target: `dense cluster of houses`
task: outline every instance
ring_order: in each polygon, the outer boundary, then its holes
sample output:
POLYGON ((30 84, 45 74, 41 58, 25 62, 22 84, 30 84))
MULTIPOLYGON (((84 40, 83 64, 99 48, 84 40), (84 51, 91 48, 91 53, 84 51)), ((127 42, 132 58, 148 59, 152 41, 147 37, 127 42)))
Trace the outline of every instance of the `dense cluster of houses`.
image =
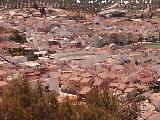
MULTIPOLYGON (((100 91, 108 89, 111 94, 123 97, 135 98, 138 94, 150 92, 153 88, 158 90, 160 87, 160 49, 146 48, 140 39, 141 37, 146 38, 153 34, 157 39, 157 45, 159 38, 159 31, 160 27, 159 18, 155 18, 148 20, 135 19, 129 20, 125 16, 125 11, 119 11, 115 10, 102 12, 100 15, 96 15, 82 14, 80 19, 79 14, 58 9, 47 9, 47 14, 44 18, 38 10, 29 8, 31 9, 15 10, 3 10, 0 16, 0 27, 2 28, 0 31, 0 43, 0 90, 1 94, 9 86, 12 81, 22 75, 26 76, 34 88, 39 80, 41 81, 45 90, 55 90, 60 96, 67 95, 74 95, 80 100, 84 99, 92 89, 96 89, 100 91), (25 36, 27 42, 21 43, 9 40, 13 33, 13 29, 19 31, 19 34, 25 36), (121 17, 108 16, 108 18, 101 16, 103 14, 120 14, 121 17), (154 23, 150 21, 155 21, 154 23)), ((153 115, 157 117, 157 113, 155 113, 155 109, 160 107, 159 93, 151 93, 147 95, 152 102, 144 102, 142 106, 144 116, 146 117, 147 112, 152 113, 146 118, 148 119, 153 115), (146 109, 150 105, 154 106, 152 110, 146 109)))

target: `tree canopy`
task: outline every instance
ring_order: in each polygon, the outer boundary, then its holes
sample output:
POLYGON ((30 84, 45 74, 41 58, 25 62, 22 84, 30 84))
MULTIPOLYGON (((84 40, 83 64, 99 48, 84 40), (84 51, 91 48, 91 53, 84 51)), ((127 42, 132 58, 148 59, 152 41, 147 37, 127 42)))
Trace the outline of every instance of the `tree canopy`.
POLYGON ((134 120, 138 117, 139 113, 138 107, 137 104, 132 101, 126 101, 124 102, 120 100, 115 96, 110 95, 107 91, 102 92, 104 93, 99 92, 96 90, 91 91, 88 95, 86 101, 82 102, 77 101, 77 105, 73 104, 72 103, 67 97, 63 102, 58 102, 57 96, 54 91, 46 92, 45 92, 40 82, 38 82, 36 87, 34 88, 30 86, 29 80, 23 77, 18 78, 20 79, 15 80, 8 90, 2 94, 2 100, 0 103, 0 120, 130 120, 134 120))

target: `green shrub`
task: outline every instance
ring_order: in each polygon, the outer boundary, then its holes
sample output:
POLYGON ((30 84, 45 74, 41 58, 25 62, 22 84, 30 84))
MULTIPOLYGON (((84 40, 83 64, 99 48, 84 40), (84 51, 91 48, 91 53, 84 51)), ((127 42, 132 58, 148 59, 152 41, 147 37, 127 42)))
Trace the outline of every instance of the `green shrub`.
POLYGON ((21 43, 25 43, 26 42, 26 38, 21 36, 18 32, 13 32, 13 34, 14 35, 10 36, 9 40, 16 41, 14 42, 21 43))
POLYGON ((139 95, 135 97, 136 102, 140 102, 148 100, 148 97, 141 95, 139 95))

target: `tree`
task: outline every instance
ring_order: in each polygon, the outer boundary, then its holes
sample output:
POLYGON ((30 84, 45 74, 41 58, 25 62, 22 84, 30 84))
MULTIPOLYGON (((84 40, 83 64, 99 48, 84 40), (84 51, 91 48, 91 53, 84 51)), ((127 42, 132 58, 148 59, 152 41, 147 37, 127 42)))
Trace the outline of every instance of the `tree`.
POLYGON ((10 36, 9 40, 15 41, 15 42, 19 43, 23 43, 27 42, 25 37, 24 37, 19 34, 20 33, 16 31, 15 33, 14 31, 12 36, 10 36))
POLYGON ((75 113, 77 113, 73 110, 75 110, 73 106, 72 107, 71 103, 67 97, 61 105, 60 110, 60 117, 59 115, 60 119, 61 120, 74 120, 75 118, 75 113))
POLYGON ((40 83, 39 82, 37 86, 35 89, 31 88, 29 81, 25 78, 24 77, 20 77, 19 79, 14 81, 12 86, 2 97, 2 102, 0 108, 1 109, 0 114, 1 115, 0 118, 2 120, 22 120, 20 119, 27 120, 39 120, 37 119, 45 120, 49 120, 53 119, 56 120, 55 117, 57 117, 58 109, 58 102, 57 100, 54 92, 47 93, 43 91, 43 89, 40 83))
POLYGON ((38 5, 34 3, 33 5, 33 9, 34 7, 37 11, 39 9, 38 5))
POLYGON ((136 103, 132 101, 126 100, 128 101, 123 101, 116 96, 113 96, 106 90, 102 92, 96 90, 92 90, 88 95, 87 99, 83 102, 82 103, 77 101, 77 104, 73 104, 69 98, 64 99, 62 102, 58 102, 58 100, 55 93, 50 91, 45 92, 44 88, 42 87, 41 82, 38 82, 36 87, 34 88, 30 86, 29 80, 28 80, 24 77, 20 77, 20 78, 14 81, 8 91, 4 92, 2 96, 2 100, 0 103, 0 120, 55 120, 135 120, 138 116, 138 107, 136 103))
POLYGON ((139 109, 138 105, 135 102, 127 100, 128 101, 123 101, 116 96, 110 95, 110 93, 106 90, 102 92, 98 92, 97 90, 93 90, 92 92, 91 90, 91 94, 90 92, 87 99, 87 104, 89 108, 94 108, 98 110, 99 107, 102 111, 101 112, 105 111, 105 112, 107 116, 103 116, 108 118, 108 115, 110 119, 108 120, 112 120, 114 117, 114 120, 134 120, 138 117, 139 109))
POLYGON ((2 96, 1 110, 0 113, 2 115, 0 119, 4 120, 8 119, 6 120, 17 120, 21 119, 28 120, 31 118, 31 115, 27 113, 26 108, 28 108, 31 104, 31 96, 32 96, 29 84, 23 77, 19 78, 18 80, 14 81, 13 85, 10 89, 9 87, 8 93, 7 91, 4 96, 2 96), (23 81, 19 81, 21 80, 23 79, 23 81))

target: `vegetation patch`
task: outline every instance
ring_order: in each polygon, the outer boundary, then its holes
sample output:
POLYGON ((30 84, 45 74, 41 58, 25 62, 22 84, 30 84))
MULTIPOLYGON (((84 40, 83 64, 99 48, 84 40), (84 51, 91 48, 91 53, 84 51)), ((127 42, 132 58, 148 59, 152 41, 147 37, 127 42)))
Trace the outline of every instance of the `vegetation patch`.
POLYGON ((41 82, 37 82, 37 84, 35 88, 31 87, 29 82, 30 81, 23 77, 21 77, 14 81, 12 85, 7 91, 3 93, 1 97, 2 99, 0 103, 0 119, 3 120, 135 120, 137 119, 139 115, 139 111, 138 106, 135 102, 131 101, 127 101, 123 102, 119 100, 117 96, 112 96, 106 91, 105 90, 102 94, 96 90, 91 91, 88 95, 87 99, 83 103, 85 104, 83 104, 78 101, 76 103, 78 104, 73 104, 72 101, 67 98, 66 98, 60 102, 58 102, 57 94, 53 91, 51 91, 45 90, 41 84, 41 82))
POLYGON ((160 49, 160 43, 146 43, 145 46, 147 48, 149 48, 160 49))

